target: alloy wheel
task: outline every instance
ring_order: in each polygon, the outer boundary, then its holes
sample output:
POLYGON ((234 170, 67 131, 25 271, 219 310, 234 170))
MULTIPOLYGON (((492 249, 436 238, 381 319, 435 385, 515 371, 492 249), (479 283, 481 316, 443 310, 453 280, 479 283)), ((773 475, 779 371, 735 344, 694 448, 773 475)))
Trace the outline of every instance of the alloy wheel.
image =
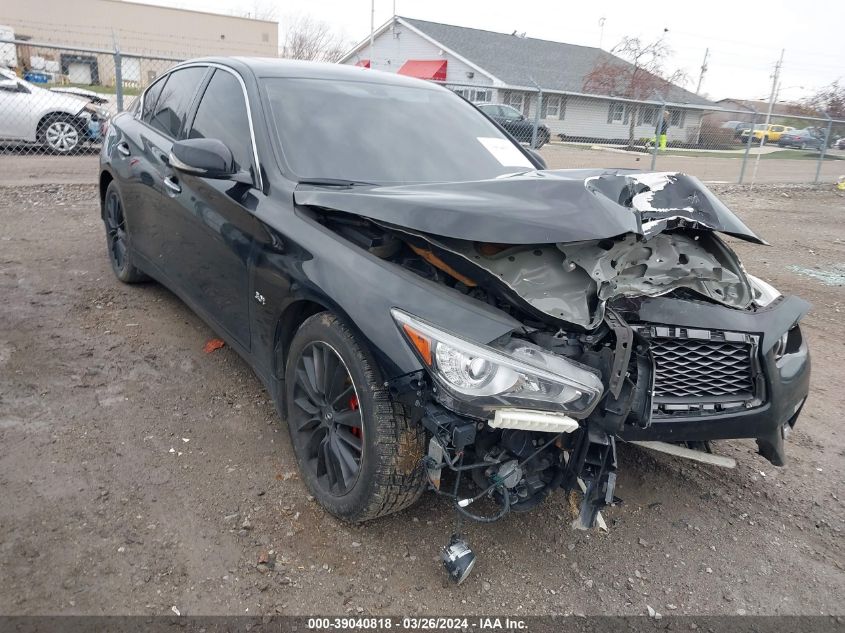
POLYGON ((360 473, 363 456, 363 419, 356 391, 347 367, 335 349, 325 342, 318 341, 309 344, 301 353, 296 366, 292 413, 289 422, 298 442, 303 448, 304 461, 303 466, 311 471, 320 487, 333 496, 344 496, 354 487, 360 473))
POLYGON ((45 131, 45 138, 48 145, 51 149, 57 152, 66 153, 72 151, 79 143, 79 131, 70 122, 59 120, 49 124, 45 131))
POLYGON ((122 204, 119 196, 112 192, 108 197, 106 203, 106 216, 105 220, 109 246, 109 253, 113 264, 116 270, 122 270, 126 264, 127 254, 127 238, 124 214, 122 204))

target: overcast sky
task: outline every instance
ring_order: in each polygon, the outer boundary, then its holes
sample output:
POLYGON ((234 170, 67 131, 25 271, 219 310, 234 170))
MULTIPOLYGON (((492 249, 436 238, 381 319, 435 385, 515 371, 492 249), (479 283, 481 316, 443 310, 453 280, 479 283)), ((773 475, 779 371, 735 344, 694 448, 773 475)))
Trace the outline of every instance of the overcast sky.
MULTIPOLYGON (((670 71, 680 68, 691 77, 687 89, 695 90, 706 47, 711 50, 701 92, 713 99, 727 98, 768 99, 771 86, 771 75, 782 48, 786 49, 779 100, 799 98, 833 81, 845 79, 845 3, 841 0, 806 2, 779 0, 747 0, 706 2, 634 0, 395 0, 397 15, 507 33, 517 31, 531 37, 591 46, 600 45, 599 19, 605 18, 602 47, 608 50, 625 35, 654 40, 667 29, 666 40, 675 53, 668 65, 670 71)), ((240 3, 229 0, 144 0, 158 4, 223 13, 243 13, 255 8, 264 11, 272 9, 283 31, 286 17, 297 14, 311 16, 327 22, 355 44, 369 35, 371 0, 246 0, 240 3)), ((393 0, 375 0, 375 25, 383 24, 393 13, 393 0)))

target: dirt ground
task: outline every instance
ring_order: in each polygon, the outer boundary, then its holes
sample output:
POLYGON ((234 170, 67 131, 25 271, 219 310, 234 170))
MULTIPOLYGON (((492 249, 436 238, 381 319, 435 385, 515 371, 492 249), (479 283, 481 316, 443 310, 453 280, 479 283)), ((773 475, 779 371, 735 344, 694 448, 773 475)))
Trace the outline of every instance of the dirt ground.
POLYGON ((617 493, 625 502, 605 512, 610 532, 574 532, 567 500, 559 493, 532 513, 511 516, 493 526, 468 525, 467 534, 479 557, 475 572, 460 588, 449 585, 435 557, 451 533, 454 518, 443 501, 429 494, 413 509, 362 527, 347 526, 328 516, 310 499, 297 474, 286 431, 257 379, 232 349, 202 352, 213 332, 170 293, 158 285, 123 286, 109 270, 93 185, 52 184, 0 188, 0 597, 2 614, 170 614, 174 605, 183 614, 569 614, 644 614, 649 606, 663 614, 841 614, 845 583, 843 483, 845 436, 841 415, 845 404, 845 290, 845 196, 809 187, 722 189, 724 200, 772 243, 771 249, 732 241, 750 270, 788 293, 799 293, 815 305, 803 323, 813 354, 812 394, 787 448, 789 466, 777 470, 757 454, 752 441, 719 442, 715 449, 738 460, 736 470, 722 470, 622 445, 617 493), (272 550, 273 568, 257 567, 260 555, 272 550))

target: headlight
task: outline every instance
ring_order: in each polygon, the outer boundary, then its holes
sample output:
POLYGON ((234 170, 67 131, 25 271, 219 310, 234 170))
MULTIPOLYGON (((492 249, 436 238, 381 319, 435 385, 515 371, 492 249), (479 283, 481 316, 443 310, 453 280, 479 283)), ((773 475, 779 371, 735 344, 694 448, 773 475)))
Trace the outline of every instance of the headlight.
POLYGON ((765 307, 781 296, 781 293, 768 283, 752 275, 745 273, 753 289, 754 299, 755 303, 760 307, 765 307))
POLYGON ((405 336, 442 391, 440 401, 452 409, 482 418, 490 418, 494 409, 519 407, 567 413, 572 417, 584 418, 592 411, 603 391, 603 386, 599 377, 587 368, 559 355, 552 354, 528 342, 512 340, 505 345, 495 347, 476 344, 439 329, 399 310, 393 308, 392 315, 405 336))

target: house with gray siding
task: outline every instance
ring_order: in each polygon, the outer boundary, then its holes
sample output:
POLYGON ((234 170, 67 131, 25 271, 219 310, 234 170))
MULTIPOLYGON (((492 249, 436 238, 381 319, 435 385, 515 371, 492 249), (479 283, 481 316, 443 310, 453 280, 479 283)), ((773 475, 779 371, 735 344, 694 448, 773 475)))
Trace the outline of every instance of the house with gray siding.
POLYGON ((601 49, 395 16, 375 31, 372 41, 368 37, 341 58, 340 63, 409 75, 438 82, 476 103, 503 103, 515 108, 533 120, 539 103, 540 120, 550 129, 553 137, 560 135, 567 139, 628 139, 631 117, 635 119, 635 135, 639 138, 653 137, 657 118, 664 104, 670 115, 669 140, 694 141, 698 136, 702 113, 714 107, 713 103, 678 86, 667 83, 648 100, 637 103, 619 96, 598 94, 585 89, 585 78, 600 64, 609 60, 624 66, 626 62, 601 49))

